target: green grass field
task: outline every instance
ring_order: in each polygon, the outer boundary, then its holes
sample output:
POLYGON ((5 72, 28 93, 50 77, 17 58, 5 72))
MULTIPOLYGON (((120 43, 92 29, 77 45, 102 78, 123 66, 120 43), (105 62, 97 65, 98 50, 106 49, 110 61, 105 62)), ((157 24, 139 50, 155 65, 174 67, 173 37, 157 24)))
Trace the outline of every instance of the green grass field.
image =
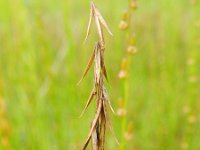
MULTIPOLYGON (((82 118, 78 118, 84 107, 93 85, 93 72, 92 69, 80 85, 76 85, 81 77, 98 37, 95 26, 93 24, 91 34, 85 44, 84 42, 89 16, 90 0, 75 1, 69 0, 52 1, 42 0, 0 0, 0 150, 77 150, 81 149, 89 131, 90 124, 95 114, 95 103, 94 101, 82 118)), ((126 121, 133 124, 132 131, 133 137, 125 143, 125 150, 200 150, 200 38, 200 0, 160 0, 154 1, 138 0, 139 8, 135 11, 133 19, 134 24, 132 28, 136 36, 138 53, 132 57, 128 81, 129 85, 126 121)), ((106 41, 105 61, 110 83, 106 83, 111 101, 115 110, 119 107, 119 98, 123 96, 123 80, 118 79, 121 61, 125 54, 126 44, 126 32, 122 32, 119 28, 119 24, 122 14, 128 7, 128 0, 111 0, 107 1, 95 0, 97 6, 106 20, 114 36, 109 36, 105 31, 106 41)), ((123 140, 122 125, 122 118, 109 112, 113 127, 119 141, 123 140)), ((106 150, 114 150, 119 148, 108 129, 106 135, 106 150)))

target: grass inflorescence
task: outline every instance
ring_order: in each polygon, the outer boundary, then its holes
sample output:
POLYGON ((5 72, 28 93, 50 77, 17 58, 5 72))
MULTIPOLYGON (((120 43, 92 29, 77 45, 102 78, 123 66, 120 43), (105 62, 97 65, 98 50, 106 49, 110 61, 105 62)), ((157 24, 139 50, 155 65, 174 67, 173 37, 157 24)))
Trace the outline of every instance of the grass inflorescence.
POLYGON ((99 40, 95 45, 95 47, 84 73, 80 81, 78 82, 80 83, 90 69, 93 62, 95 63, 94 68, 94 83, 93 88, 90 95, 85 107, 81 115, 81 117, 90 104, 90 103, 95 96, 96 98, 96 114, 92 122, 89 134, 83 147, 83 150, 87 148, 89 141, 92 140, 92 148, 95 150, 102 150, 104 149, 105 141, 105 137, 106 123, 108 123, 108 125, 112 133, 114 134, 108 114, 107 110, 107 106, 108 104, 113 112, 113 110, 109 100, 108 93, 104 84, 104 77, 107 81, 108 80, 107 73, 104 61, 104 57, 105 45, 104 37, 102 27, 103 25, 112 36, 111 30, 108 27, 106 22, 93 2, 91 4, 90 15, 90 17, 88 26, 87 33, 85 40, 86 40, 89 34, 92 21, 93 17, 94 18, 98 31, 99 36, 99 40))

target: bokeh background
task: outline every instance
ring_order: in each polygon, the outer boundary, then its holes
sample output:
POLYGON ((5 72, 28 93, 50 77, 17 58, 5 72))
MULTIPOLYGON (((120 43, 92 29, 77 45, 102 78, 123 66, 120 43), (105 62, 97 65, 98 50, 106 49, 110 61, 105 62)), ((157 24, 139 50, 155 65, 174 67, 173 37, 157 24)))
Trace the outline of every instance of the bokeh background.
MULTIPOLYGON (((94 101, 83 117, 79 118, 80 113, 84 107, 93 85, 93 72, 91 69, 87 76, 79 86, 76 85, 80 78, 91 55, 94 45, 98 38, 95 26, 92 26, 91 34, 86 43, 83 43, 89 18, 90 0, 0 0, 0 149, 5 150, 77 150, 81 148, 88 134, 90 125, 95 113, 95 105, 94 101)), ((138 0, 138 9, 134 12, 132 28, 136 38, 137 54, 131 57, 129 76, 125 82, 129 84, 127 100, 127 107, 123 108, 124 115, 109 113, 117 138, 125 144, 124 149, 131 150, 173 150, 184 149, 196 150, 200 149, 200 115, 200 86, 199 82, 200 66, 200 0, 158 0, 154 1, 138 0), (124 134, 123 123, 125 118, 127 130, 124 134)), ((128 7, 128 0, 111 0, 107 1, 95 0, 97 6, 107 22, 114 36, 109 36, 105 31, 106 46, 105 59, 109 80, 106 84, 114 109, 119 111, 124 95, 124 81, 118 78, 122 60, 126 52, 126 37, 127 31, 120 31, 119 24, 123 13, 128 7)), ((106 141, 106 149, 114 150, 119 148, 109 130, 107 130, 106 141)))

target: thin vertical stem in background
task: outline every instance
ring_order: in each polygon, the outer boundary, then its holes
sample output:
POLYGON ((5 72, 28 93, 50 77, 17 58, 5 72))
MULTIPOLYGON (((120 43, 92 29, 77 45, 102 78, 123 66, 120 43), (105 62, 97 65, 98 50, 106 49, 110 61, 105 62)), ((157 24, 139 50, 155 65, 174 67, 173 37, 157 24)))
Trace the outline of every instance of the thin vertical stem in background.
POLYGON ((133 11, 137 8, 137 4, 136 0, 129 0, 129 4, 128 9, 123 15, 119 28, 122 30, 127 31, 126 34, 126 40, 127 48, 125 56, 123 59, 120 72, 119 73, 119 78, 122 79, 123 79, 123 97, 122 106, 119 107, 124 107, 119 109, 118 114, 120 116, 123 116, 122 120, 121 127, 121 142, 120 149, 125 150, 123 149, 127 149, 126 144, 125 134, 129 134, 131 135, 133 133, 128 133, 131 131, 126 131, 130 129, 127 129, 127 117, 126 117, 122 115, 125 115, 127 110, 129 95, 129 78, 128 74, 130 71, 131 55, 136 53, 137 50, 136 50, 134 41, 132 33, 132 11, 133 11), (122 111, 123 110, 125 111, 122 111))
POLYGON ((90 131, 83 147, 83 150, 85 150, 89 143, 91 139, 92 141, 92 149, 95 150, 102 150, 104 149, 105 141, 105 137, 106 123, 108 123, 110 129, 113 134, 114 134, 109 118, 107 111, 107 105, 109 105, 111 109, 112 110, 113 110, 110 104, 107 91, 104 85, 104 76, 108 81, 106 69, 104 62, 104 58, 105 44, 102 26, 104 26, 108 32, 112 35, 112 34, 105 21, 93 2, 91 3, 90 16, 90 17, 88 26, 85 40, 87 40, 88 35, 89 36, 91 24, 93 19, 94 18, 97 28, 100 40, 95 44, 95 48, 82 77, 78 84, 81 82, 88 72, 93 62, 95 63, 94 68, 94 87, 91 93, 84 109, 80 116, 82 116, 87 109, 93 98, 96 97, 96 114, 92 122, 90 131))

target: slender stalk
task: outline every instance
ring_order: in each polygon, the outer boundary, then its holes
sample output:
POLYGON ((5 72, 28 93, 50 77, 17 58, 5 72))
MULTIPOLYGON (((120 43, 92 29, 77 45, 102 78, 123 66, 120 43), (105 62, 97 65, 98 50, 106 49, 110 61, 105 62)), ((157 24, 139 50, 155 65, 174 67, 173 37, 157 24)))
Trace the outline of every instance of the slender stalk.
MULTIPOLYGON (((134 44, 132 40, 132 11, 136 9, 136 1, 134 0, 129 0, 129 4, 128 9, 123 16, 121 23, 120 21, 120 26, 119 26, 121 30, 125 30, 127 31, 126 34, 127 38, 126 40, 127 50, 124 58, 122 63, 122 67, 120 72, 119 74, 119 78, 123 79, 123 106, 122 106, 124 110, 127 110, 129 95, 129 75, 128 73, 130 72, 131 54, 135 53, 135 49, 136 51, 134 44)), ((127 149, 126 144, 126 140, 124 137, 124 133, 126 132, 127 128, 127 117, 124 116, 122 119, 121 128, 121 144, 120 149, 125 150, 123 149, 127 149)))
MULTIPOLYGON (((124 136, 125 130, 126 132, 127 124, 127 117, 123 117, 122 120, 123 118, 121 126, 121 136, 122 134, 121 139, 121 148, 124 149, 125 149, 126 143, 124 136)), ((124 84, 124 92, 123 90, 124 94, 124 104, 123 104, 125 109, 127 110, 128 99, 129 93, 129 86, 128 79, 125 79, 124 84)))

